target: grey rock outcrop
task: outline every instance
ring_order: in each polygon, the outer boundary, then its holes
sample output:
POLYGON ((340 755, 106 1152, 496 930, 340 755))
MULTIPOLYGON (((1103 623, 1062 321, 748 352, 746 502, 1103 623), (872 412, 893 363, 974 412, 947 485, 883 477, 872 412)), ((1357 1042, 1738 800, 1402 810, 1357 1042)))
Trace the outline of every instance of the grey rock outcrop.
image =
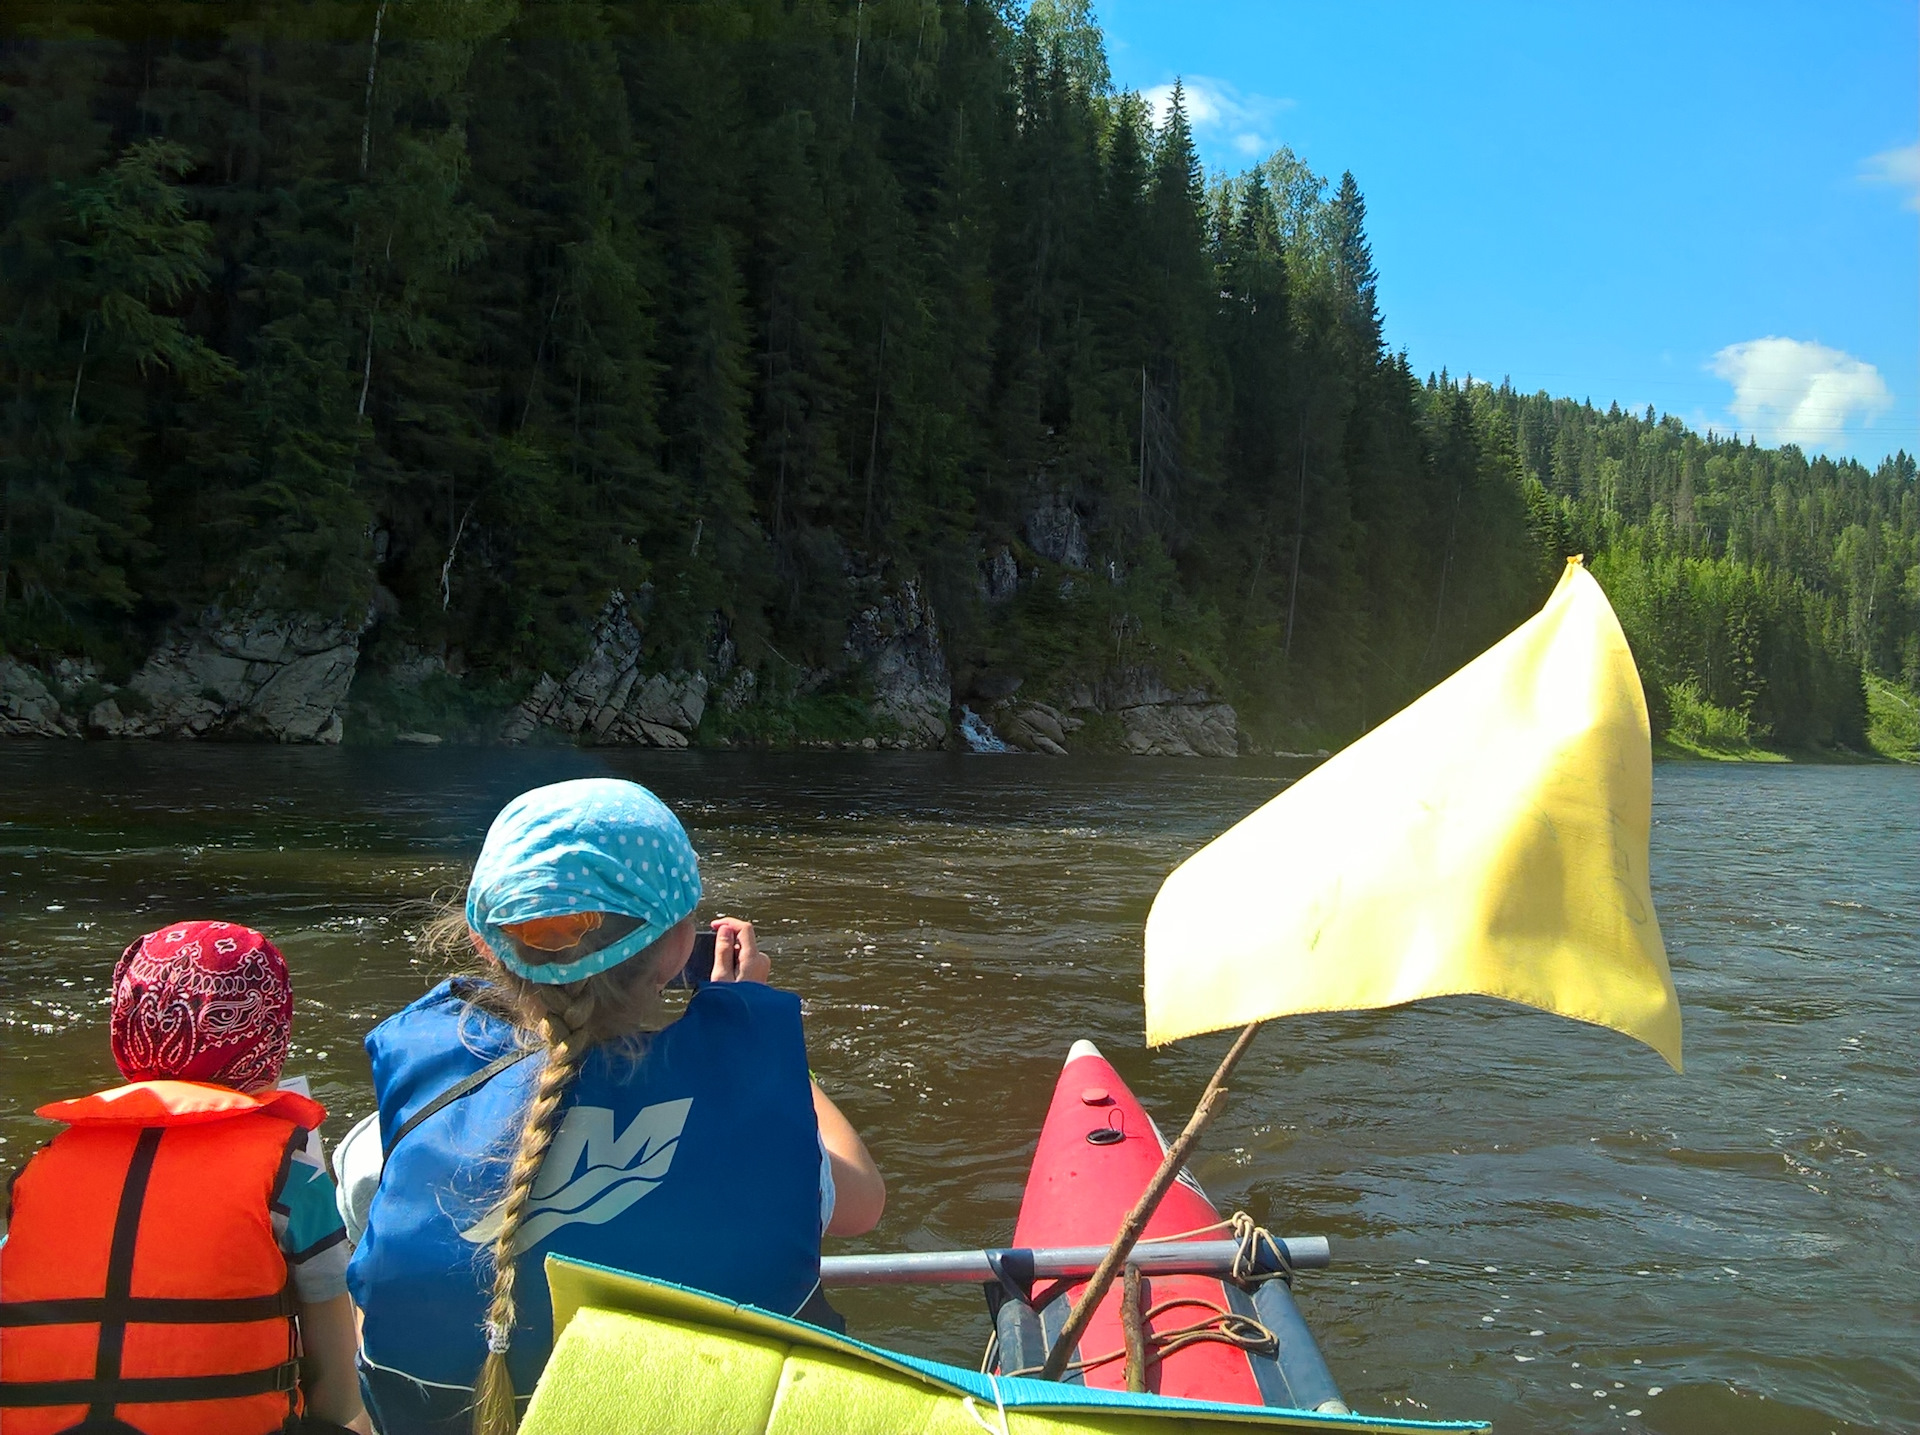
POLYGON ((78 736, 77 727, 62 712, 58 701, 40 673, 31 667, 10 657, 0 656, 0 736, 63 737, 78 736))
POLYGON ((704 716, 709 689, 708 679, 700 672, 642 673, 642 634, 625 594, 615 591, 596 620, 588 653, 562 682, 544 674, 507 720, 500 735, 508 743, 524 742, 543 726, 587 742, 684 748, 704 716))
POLYGON ((542 725, 544 720, 553 710, 560 692, 560 687, 551 676, 543 673, 525 698, 515 707, 502 724, 499 736, 501 741, 508 744, 520 744, 528 741, 542 725))
POLYGON ((1095 692, 1095 704, 1105 711, 1119 711, 1130 708, 1175 703, 1179 698, 1154 668, 1139 666, 1130 666, 1108 672, 1098 683, 1095 692))
POLYGON ((431 679, 449 675, 449 666, 444 656, 410 648, 403 648, 396 658, 385 666, 383 676, 396 687, 414 689, 431 679))
POLYGON ((1178 705, 1195 706, 1211 704, 1218 701, 1202 687, 1178 692, 1170 687, 1155 668, 1135 665, 1110 670, 1096 687, 1097 704, 1106 711, 1117 712, 1136 707, 1178 705))
POLYGON ((996 726, 1001 736, 1016 748, 1056 755, 1066 755, 1069 735, 1084 726, 1084 721, 1043 703, 1008 704, 1006 710, 996 716, 996 726))
POLYGON ((718 701, 726 711, 737 712, 753 703, 759 691, 758 673, 752 669, 740 669, 728 680, 720 694, 718 701))
POLYGON ((1017 590, 1019 575, 1017 563, 1010 549, 1003 546, 990 556, 982 569, 980 592, 983 601, 992 604, 1002 603, 1012 598, 1017 590))
POLYGON ((1024 531, 1028 545, 1043 557, 1073 569, 1085 569, 1088 561, 1088 542, 1080 515, 1070 500, 1059 494, 1047 494, 1039 503, 1026 520, 1024 531))
POLYGON ((1096 683, 1077 683, 1063 692, 1059 707, 1032 701, 1006 701, 993 708, 995 729, 1012 745, 1029 751, 1060 752, 1072 748, 1074 733, 1086 725, 1079 713, 1109 714, 1120 719, 1120 740, 1127 753, 1146 756, 1235 757, 1241 751, 1236 710, 1202 687, 1177 692, 1152 667, 1134 666, 1112 670, 1096 683))
POLYGON ((948 740, 952 702, 951 681, 933 610, 917 580, 909 580, 861 609, 850 624, 844 652, 860 669, 873 694, 871 707, 875 717, 898 727, 906 744, 915 747, 939 747, 948 740))
POLYGON ((1233 757, 1238 755, 1237 715, 1231 706, 1221 701, 1201 704, 1147 704, 1119 710, 1127 750, 1135 755, 1233 757))
POLYGON ((113 738, 250 738, 292 743, 338 743, 345 732, 341 711, 354 675, 365 622, 267 612, 236 613, 210 608, 194 624, 171 631, 123 689, 111 690, 89 708, 86 727, 92 735, 113 738))
POLYGON ((1117 715, 1121 721, 1126 750, 1137 755, 1231 757, 1239 753, 1237 715, 1232 707, 1201 687, 1176 692, 1153 667, 1131 666, 1110 671, 1091 691, 1080 687, 1070 696, 1069 707, 1092 707, 1117 715))

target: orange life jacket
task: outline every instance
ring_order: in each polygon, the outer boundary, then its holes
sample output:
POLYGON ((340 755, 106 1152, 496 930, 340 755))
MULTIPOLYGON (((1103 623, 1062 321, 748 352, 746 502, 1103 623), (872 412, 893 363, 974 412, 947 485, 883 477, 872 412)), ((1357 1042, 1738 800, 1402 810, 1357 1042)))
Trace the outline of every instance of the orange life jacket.
POLYGON ((9 1237, 0 1251, 0 1428, 8 1435, 51 1435, 80 1426, 167 1435, 260 1435, 279 1430, 301 1410, 295 1302, 288 1267, 274 1235, 269 1204, 300 1134, 325 1119, 323 1107, 293 1092, 250 1095, 212 1084, 153 1080, 41 1107, 37 1113, 70 1126, 34 1155, 12 1185, 9 1237))

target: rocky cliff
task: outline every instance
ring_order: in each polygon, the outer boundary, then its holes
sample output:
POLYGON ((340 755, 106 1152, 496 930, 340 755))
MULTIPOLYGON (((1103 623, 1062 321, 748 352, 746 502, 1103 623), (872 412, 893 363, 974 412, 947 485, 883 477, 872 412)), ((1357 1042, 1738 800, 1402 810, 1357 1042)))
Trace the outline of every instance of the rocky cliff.
POLYGON ((109 684, 93 662, 60 659, 46 673, 10 658, 0 658, 0 735, 262 739, 293 743, 337 743, 345 733, 341 710, 356 669, 364 624, 295 614, 235 613, 211 608, 194 621, 169 630, 144 663, 124 685, 109 684))
MULTIPOLYGON (((594 625, 585 657, 562 679, 544 673, 505 721, 499 736, 509 743, 527 742, 543 729, 577 741, 683 749, 694 739, 712 699, 738 721, 751 711, 788 701, 753 669, 736 667, 731 641, 718 643, 713 676, 697 671, 649 672, 642 614, 622 593, 613 594, 594 625)), ((917 581, 894 586, 874 584, 848 626, 840 669, 803 669, 795 686, 802 696, 834 683, 860 692, 872 746, 939 747, 948 741, 951 688, 935 615, 917 581)))
POLYGON ((1204 689, 1173 690, 1152 667, 1134 665, 1116 669, 1094 684, 1073 684, 1052 703, 1010 695, 989 706, 992 729, 1009 744, 1028 751, 1061 754, 1084 746, 1078 735, 1093 718, 1110 719, 1102 734, 1104 747, 1142 756, 1234 757, 1242 747, 1235 708, 1204 689))
POLYGON ((1074 706, 1090 706, 1119 715, 1127 751, 1139 755, 1233 757, 1239 753, 1238 722, 1234 708, 1203 688, 1174 692, 1154 669, 1136 666, 1119 669, 1103 679, 1092 694, 1076 693, 1074 706))
POLYGON ((594 626, 588 653, 562 681, 544 673, 501 728, 502 741, 524 743, 542 727, 579 741, 684 749, 704 717, 709 690, 708 678, 700 672, 643 673, 643 639, 638 616, 623 592, 612 593, 594 626))
MULTIPOLYGON (((663 665, 647 629, 652 590, 611 593, 585 634, 585 654, 564 673, 472 672, 459 651, 416 647, 391 600, 376 609, 384 638, 363 664, 362 641, 377 613, 358 624, 300 615, 212 610, 168 630, 135 673, 115 685, 91 662, 62 659, 42 668, 0 656, 0 736, 245 738, 324 743, 341 741, 350 687, 361 737, 402 742, 550 740, 679 749, 693 744, 921 748, 956 745, 956 683, 939 621, 922 578, 891 573, 882 563, 848 554, 842 559, 850 610, 839 651, 813 656, 822 666, 797 666, 768 647, 753 664, 743 660, 719 614, 700 668, 663 665)), ((1222 758, 1248 749, 1234 708, 1207 687, 1174 688, 1151 663, 1119 664, 1095 680, 1023 669, 1023 642, 1005 638, 1024 606, 1074 603, 1101 574, 1090 568, 1088 528, 1071 498, 1038 485, 1019 530, 982 555, 977 585, 988 623, 1002 623, 1001 636, 982 644, 977 630, 961 696, 1001 740, 1019 750, 1056 755, 1084 751, 1222 758), (974 667, 991 650, 1002 666, 974 667)))
POLYGON ((858 612, 850 627, 844 652, 858 667, 864 688, 871 694, 870 709, 879 724, 894 726, 905 745, 913 747, 941 747, 948 741, 953 697, 948 668, 934 613, 918 581, 910 580, 899 587, 885 591, 858 612))
POLYGON ((82 735, 79 722, 66 713, 43 675, 35 669, 10 657, 0 655, 0 737, 65 737, 82 735))

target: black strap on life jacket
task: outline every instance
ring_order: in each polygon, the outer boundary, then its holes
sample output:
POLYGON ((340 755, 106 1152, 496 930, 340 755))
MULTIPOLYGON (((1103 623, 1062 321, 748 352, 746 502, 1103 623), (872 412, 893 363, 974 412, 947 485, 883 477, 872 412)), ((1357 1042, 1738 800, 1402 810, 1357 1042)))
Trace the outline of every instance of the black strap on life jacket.
POLYGON ((383 1159, 391 1156, 391 1152, 405 1136, 427 1119, 454 1102, 476 1091, 497 1076, 536 1054, 542 1048, 526 1047, 509 1051, 442 1091, 405 1120, 391 1138, 383 1143, 383 1159))
POLYGON ((290 1393, 297 1387, 298 1362, 291 1361, 253 1371, 194 1376, 119 1378, 107 1383, 96 1379, 34 1382, 0 1383, 0 1409, 88 1404, 88 1419, 104 1423, 111 1416, 95 1416, 95 1410, 111 1411, 114 1405, 197 1401, 241 1398, 270 1393, 290 1393))
POLYGON ((93 1323, 122 1318, 126 1323, 189 1324, 245 1323, 281 1317, 290 1318, 298 1313, 298 1299, 290 1286, 267 1296, 223 1298, 167 1298, 130 1296, 115 1306, 103 1297, 68 1298, 11 1302, 0 1306, 0 1328, 93 1323))
POLYGON ((290 1285, 274 1296, 206 1300, 134 1297, 131 1293, 133 1267, 148 1184, 165 1128, 143 1128, 128 1167, 116 1213, 103 1297, 0 1303, 0 1327, 99 1322, 95 1375, 90 1379, 9 1383, 0 1375, 0 1408, 87 1405, 85 1427, 114 1428, 116 1405, 242 1398, 269 1393, 288 1392, 291 1415, 299 1371, 297 1358, 253 1371, 192 1376, 123 1377, 121 1371, 127 1325, 134 1323, 233 1323, 292 1316, 297 1304, 290 1285))

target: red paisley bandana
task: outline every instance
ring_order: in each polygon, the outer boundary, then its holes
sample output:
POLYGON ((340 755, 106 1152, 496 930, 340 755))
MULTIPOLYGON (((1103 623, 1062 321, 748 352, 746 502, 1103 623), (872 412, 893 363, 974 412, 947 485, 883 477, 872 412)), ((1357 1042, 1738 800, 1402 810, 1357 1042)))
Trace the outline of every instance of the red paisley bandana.
POLYGON ((281 953, 257 931, 235 924, 202 921, 178 924, 147 934, 127 948, 113 972, 111 1047, 117 1064, 128 1081, 166 1079, 204 1081, 246 1090, 277 1083, 288 1047, 292 1006, 289 972, 281 953))

